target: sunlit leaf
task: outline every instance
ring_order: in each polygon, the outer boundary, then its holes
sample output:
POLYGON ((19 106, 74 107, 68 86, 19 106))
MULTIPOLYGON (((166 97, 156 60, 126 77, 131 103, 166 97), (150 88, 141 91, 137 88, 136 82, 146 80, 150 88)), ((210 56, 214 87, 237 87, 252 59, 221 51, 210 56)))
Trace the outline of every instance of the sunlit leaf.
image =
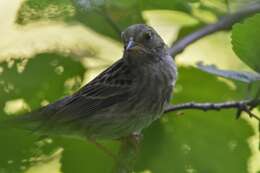
MULTIPOLYGON (((0 92, 1 94, 0 103, 3 104, 7 101, 22 98, 29 104, 31 108, 35 108, 40 106, 43 101, 51 102, 64 95, 68 89, 65 84, 66 80, 79 77, 82 81, 82 79, 85 69, 80 63, 70 57, 64 57, 60 55, 56 54, 48 53, 40 54, 31 59, 27 60, 29 61, 24 63, 22 62, 26 60, 14 60, 1 63, 0 65, 3 69, 0 80, 0 86, 1 84, 0 92), (24 69, 19 72, 19 66, 24 69)), ((76 83, 81 81, 77 81, 76 80, 74 84, 80 86, 76 83)))
POLYGON ((61 20, 59 21, 66 20, 71 20, 75 14, 75 10, 70 0, 44 0, 38 1, 32 0, 28 0, 23 3, 18 12, 18 16, 17 17, 16 22, 20 24, 24 24, 37 21, 40 20, 61 20))
MULTIPOLYGON (((13 105, 18 103, 12 100, 22 99, 25 103, 29 105, 30 109, 34 109, 39 107, 43 104, 46 104, 55 100, 61 97, 71 90, 77 89, 81 83, 81 82, 85 69, 82 64, 71 57, 64 56, 52 53, 45 53, 36 56, 28 60, 18 59, 10 60, 5 62, 1 62, 0 65, 2 71, 0 75, 0 119, 12 115, 6 115, 5 108, 6 104, 9 100, 13 105), (67 80, 72 81, 70 87, 65 86, 67 80), (73 81, 77 78, 81 79, 73 81)), ((43 152, 43 148, 38 146, 37 142, 40 140, 38 136, 31 132, 19 131, 19 130, 3 128, 0 127, 0 136, 1 140, 0 149, 0 170, 6 172, 19 172, 28 168, 30 165, 37 164, 43 153, 44 155, 47 152, 43 152)), ((48 152, 52 151, 59 146, 57 146, 47 148, 48 152)), ((11 112, 15 114, 20 112, 11 112)))
MULTIPOLYGON (((65 173, 76 173, 74 172, 81 173, 91 172, 100 173, 110 173, 113 168, 114 164, 114 160, 109 156, 93 144, 86 140, 82 139, 75 139, 58 137, 54 137, 54 141, 52 145, 62 147, 64 151, 63 152, 61 160, 62 166, 62 172, 65 173)), ((105 141, 107 142, 101 144, 106 147, 112 152, 116 154, 118 145, 116 142, 105 141)))
MULTIPOLYGON (((63 26, 68 30, 79 26, 83 30, 91 30, 90 34, 86 36, 90 41, 98 57, 102 53, 102 58, 88 58, 78 61, 76 57, 67 56, 56 53, 44 53, 28 59, 13 59, 0 62, 0 119, 4 118, 45 105, 73 92, 79 88, 84 77, 91 75, 89 70, 96 71, 113 57, 118 56, 113 46, 108 46, 112 39, 108 38, 109 42, 103 42, 96 37, 90 36, 96 34, 102 37, 108 36, 114 39, 118 39, 119 31, 134 23, 148 23, 163 29, 163 33, 159 32, 169 43, 174 40, 179 31, 179 39, 209 22, 213 22, 228 11, 227 3, 235 0, 163 0, 157 1, 149 0, 30 0, 24 0, 18 13, 14 9, 11 21, 7 22, 12 27, 26 30, 28 35, 25 39, 35 38, 39 32, 30 35, 31 30, 26 26, 42 27, 33 22, 44 23, 47 30, 50 23, 57 23, 63 26), (91 69, 86 69, 82 62, 86 65, 92 64, 91 69), (16 25, 12 23, 17 13, 16 25), (197 9, 200 13, 195 13, 197 9)), ((169 113, 154 123, 144 131, 144 137, 135 171, 145 173, 189 173, 228 172, 243 173, 248 172, 253 155, 248 143, 248 138, 253 136, 252 127, 244 119, 234 121, 235 111, 205 112, 191 110, 186 112, 173 113, 169 113)), ((1 129, 0 123, 0 172, 22 172, 35 173, 40 170, 44 172, 58 171, 64 173, 111 173, 116 162, 85 139, 75 139, 56 136, 40 137, 34 133, 5 129, 1 129), (47 167, 51 163, 56 163, 56 168, 47 167)), ((245 83, 229 81, 229 85, 213 76, 193 68, 186 68, 180 67, 179 77, 172 102, 176 103, 190 101, 222 101, 240 99, 244 99, 245 83)), ((189 65, 194 58, 202 58, 203 62, 217 64, 220 68, 240 70, 244 68, 231 50, 229 43, 229 34, 222 32, 203 39, 203 46, 196 46, 199 41, 188 48, 184 54, 189 65)), ((248 21, 243 24, 237 26, 238 36, 243 43, 242 52, 247 61, 250 49, 254 50, 259 43, 255 34, 252 40, 247 33, 259 33, 254 30, 253 22, 248 21)), ((202 66, 203 70, 216 75, 238 80, 245 82, 250 82, 258 79, 258 75, 248 73, 222 70, 209 66, 202 66)), ((21 46, 21 39, 17 38, 17 44, 3 40, 3 50, 10 49, 18 55, 29 50, 21 46), (19 51, 13 48, 19 47, 19 51)), ((118 151, 118 141, 100 141, 114 153, 118 151)), ((91 55, 81 54, 82 42, 75 41, 80 45, 72 53, 86 57, 91 55)), ((57 48, 53 49, 54 45, 47 47, 48 41, 39 43, 39 45, 55 51, 59 48, 60 44, 58 39, 57 48)), ((252 87, 254 92, 253 96, 258 96, 259 86, 256 81, 252 87)), ((37 40, 29 46, 41 52, 37 40)), ((62 37, 61 42, 65 42, 68 34, 62 32, 57 38, 62 37)), ((256 60, 251 61, 250 57, 249 67, 260 63, 256 60)), ((54 34, 42 34, 47 37, 58 36, 54 34)), ((0 26, 0 31, 5 35, 5 28, 0 26)), ((0 22, 6 21, 3 14, 0 22)), ((36 39, 44 40, 43 36, 36 39)))
POLYGON ((132 24, 137 23, 145 23, 145 22, 142 16, 142 11, 146 10, 155 9, 166 9, 183 11, 187 13, 191 13, 191 8, 188 1, 176 0, 163 0, 159 2, 148 0, 150 1, 144 0, 141 1, 137 0, 130 0, 132 1, 125 0, 121 1, 113 0, 104 1, 104 0, 61 0, 53 0, 55 1, 45 0, 38 1, 32 0, 26 0, 20 9, 18 15, 17 22, 21 24, 29 23, 34 21, 45 20, 62 20, 66 21, 70 23, 76 22, 80 22, 85 25, 92 28, 96 31, 114 38, 119 39, 119 35, 117 30, 121 30, 132 24))

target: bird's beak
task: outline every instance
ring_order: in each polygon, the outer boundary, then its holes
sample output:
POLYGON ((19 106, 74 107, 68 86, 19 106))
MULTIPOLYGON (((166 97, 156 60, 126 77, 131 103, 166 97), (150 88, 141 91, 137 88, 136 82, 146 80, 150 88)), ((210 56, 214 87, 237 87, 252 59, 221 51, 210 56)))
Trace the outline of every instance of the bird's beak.
POLYGON ((135 44, 132 37, 131 37, 128 42, 126 48, 126 50, 129 50, 135 46, 135 44))

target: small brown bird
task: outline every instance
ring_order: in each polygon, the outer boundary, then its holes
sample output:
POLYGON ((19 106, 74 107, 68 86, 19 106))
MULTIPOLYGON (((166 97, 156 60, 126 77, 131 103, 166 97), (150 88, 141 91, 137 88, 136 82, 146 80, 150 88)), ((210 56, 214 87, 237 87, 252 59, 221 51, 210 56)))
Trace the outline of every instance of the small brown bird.
POLYGON ((15 121, 27 126, 30 130, 42 132, 48 134, 55 134, 86 137, 93 139, 116 139, 127 136, 134 133, 140 133, 142 129, 148 126, 162 115, 165 106, 169 103, 172 91, 176 80, 177 72, 173 59, 168 53, 168 49, 164 42, 154 29, 144 24, 138 24, 128 27, 122 34, 124 45, 123 57, 74 94, 57 101, 27 115, 17 117, 15 121))

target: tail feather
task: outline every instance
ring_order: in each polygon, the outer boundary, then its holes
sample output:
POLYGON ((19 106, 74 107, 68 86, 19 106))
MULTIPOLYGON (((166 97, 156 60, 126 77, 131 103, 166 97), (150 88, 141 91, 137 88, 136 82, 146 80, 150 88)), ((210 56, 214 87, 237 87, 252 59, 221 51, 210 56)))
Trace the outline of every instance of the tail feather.
POLYGON ((10 118, 7 119, 1 122, 0 123, 0 127, 10 128, 14 128, 23 129, 31 131, 36 131, 42 127, 43 125, 54 112, 55 114, 55 111, 49 107, 44 107, 35 111, 22 115, 17 116, 10 118))
POLYGON ((38 112, 32 112, 34 113, 29 113, 24 115, 14 116, 16 117, 9 118, 1 122, 0 123, 0 127, 9 128, 15 128, 20 129, 31 130, 29 131, 36 129, 39 125, 40 121, 37 121, 35 117, 37 117, 38 112))
POLYGON ((24 129, 32 131, 46 131, 51 126, 55 126, 55 124, 51 124, 56 122, 50 122, 51 117, 65 105, 70 102, 75 98, 69 96, 50 104, 35 111, 22 115, 11 118, 8 119, 0 122, 0 128, 5 127, 15 128, 24 129))

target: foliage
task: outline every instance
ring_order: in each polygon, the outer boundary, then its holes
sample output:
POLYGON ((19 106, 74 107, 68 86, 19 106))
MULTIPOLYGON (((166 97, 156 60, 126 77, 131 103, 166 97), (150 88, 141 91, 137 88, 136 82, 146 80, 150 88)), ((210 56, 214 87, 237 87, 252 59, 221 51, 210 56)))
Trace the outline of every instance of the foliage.
MULTIPOLYGON (((255 133, 253 125, 242 119, 235 121, 236 112, 231 110, 218 112, 202 112, 190 110, 186 112, 168 113, 145 130, 143 139, 135 167, 135 172, 154 173, 168 173, 227 172, 246 173, 253 162, 250 161, 260 153, 254 153, 248 141, 255 133)), ((67 29, 78 28, 84 29, 75 31, 85 33, 81 30, 91 30, 98 34, 96 42, 102 44, 100 37, 116 48, 120 39, 118 31, 134 23, 150 23, 149 18, 144 17, 144 12, 166 12, 170 14, 177 12, 182 15, 196 21, 187 26, 178 25, 174 22, 164 23, 156 27, 167 36, 179 39, 208 24, 208 15, 215 21, 230 10, 234 11, 242 4, 237 5, 235 1, 179 0, 134 0, 130 1, 104 0, 29 0, 23 1, 18 0, 9 3, 9 7, 20 4, 15 21, 9 29, 20 28, 23 32, 31 26, 38 27, 60 24, 67 29), (167 33, 169 27, 176 28, 176 35, 173 36, 167 33)), ((11 116, 35 109, 70 94, 86 83, 86 76, 92 76, 93 70, 96 74, 93 64, 99 64, 110 61, 115 55, 113 50, 105 44, 93 50, 86 45, 74 45, 73 50, 68 51, 58 39, 56 48, 42 49, 29 42, 30 48, 35 48, 35 52, 29 52, 27 57, 23 57, 0 53, 0 119, 7 119, 11 116), (104 59, 103 50, 109 49, 104 59), (83 46, 88 53, 81 50, 83 46)), ((217 69, 213 66, 207 66, 199 67, 204 71, 194 68, 195 64, 191 62, 185 64, 177 61, 179 68, 179 77, 172 100, 174 104, 190 101, 198 101, 209 102, 244 99, 249 88, 251 94, 245 97, 256 97, 260 95, 259 75, 251 70, 260 73, 259 49, 260 15, 258 14, 234 26, 232 30, 232 44, 234 52, 241 61, 237 68, 224 70, 217 69), (218 76, 228 78, 219 80, 218 76), (215 74, 216 76, 208 74, 203 71, 215 74), (242 82, 231 81, 235 79, 242 82)), ((79 173, 91 172, 96 173, 109 173, 115 166, 113 160, 92 144, 83 139, 76 139, 57 136, 42 136, 17 129, 0 127, 0 172, 45 172, 48 166, 48 172, 79 173)), ((99 141, 115 153, 119 151, 119 141, 99 141)), ((6 49, 16 52, 20 48, 9 44, 8 40, 3 40, 0 44, 0 49, 3 53, 6 49)), ((235 67, 228 63, 220 57, 218 61, 226 67, 235 67)), ((0 27, 0 36, 6 35, 5 30, 0 27)), ((52 35, 46 35, 40 39, 51 39, 52 35)), ((0 3, 0 9, 4 10, 5 6, 0 3)), ((80 35, 80 39, 86 38, 84 35, 80 35)), ((64 34, 62 41, 68 37, 64 34)), ((28 51, 24 45, 24 52, 28 51)), ((214 55, 219 52, 210 52, 214 55)), ((197 51, 205 51, 201 49, 197 51)), ((256 163, 253 167, 257 167, 256 163)))
MULTIPOLYGON (((175 172, 247 172, 246 163, 246 158, 251 154, 245 139, 252 135, 252 131, 246 122, 242 121, 235 121, 233 111, 211 112, 188 111, 177 117, 175 113, 168 113, 159 121, 153 124, 151 128, 145 130, 144 136, 144 142, 141 149, 140 159, 138 162, 138 170, 148 169, 155 173, 160 172, 168 173, 175 172)), ((190 100, 195 100, 206 101, 209 99, 215 101, 221 101, 230 98, 238 97, 236 92, 228 89, 225 83, 216 81, 216 78, 192 68, 179 68, 180 75, 177 87, 182 87, 183 92, 176 93, 173 99, 173 103, 186 101, 188 96, 190 100), (201 92, 202 88, 211 91, 205 92, 201 92), (203 79, 203 85, 199 79, 203 79), (221 94, 225 89, 225 95, 221 94), (209 96, 208 92, 213 92, 209 96)))
POLYGON ((233 49, 240 58, 242 60, 253 69, 258 72, 260 72, 260 64, 259 57, 260 51, 259 47, 260 41, 258 37, 260 30, 260 14, 258 14, 247 20, 243 23, 235 25, 232 31, 232 37, 233 49), (250 41, 248 41, 248 38, 250 38, 250 41))
POLYGON ((188 12, 190 11, 190 7, 188 3, 184 1, 176 0, 173 1, 169 0, 164 0, 159 2, 153 1, 146 2, 145 0, 140 1, 138 0, 129 1, 127 0, 121 1, 111 0, 107 2, 103 0, 73 0, 73 4, 77 7, 72 14, 66 13, 62 9, 61 12, 52 14, 51 6, 56 9, 60 9, 63 5, 63 9, 68 8, 71 8, 72 5, 70 1, 66 0, 58 1, 60 0, 52 1, 42 1, 28 0, 22 7, 19 12, 23 15, 19 15, 18 20, 19 23, 25 24, 36 19, 43 18, 49 14, 53 16, 48 18, 58 20, 61 16, 75 22, 80 22, 89 27, 93 28, 95 31, 112 37, 118 39, 118 36, 113 27, 111 27, 108 17, 116 23, 120 28, 124 28, 132 24, 137 23, 143 23, 144 20, 141 14, 142 10, 159 9, 171 9, 184 11, 188 12), (39 8, 47 14, 43 15, 37 12, 39 8), (63 13, 66 15, 59 15, 63 13))

